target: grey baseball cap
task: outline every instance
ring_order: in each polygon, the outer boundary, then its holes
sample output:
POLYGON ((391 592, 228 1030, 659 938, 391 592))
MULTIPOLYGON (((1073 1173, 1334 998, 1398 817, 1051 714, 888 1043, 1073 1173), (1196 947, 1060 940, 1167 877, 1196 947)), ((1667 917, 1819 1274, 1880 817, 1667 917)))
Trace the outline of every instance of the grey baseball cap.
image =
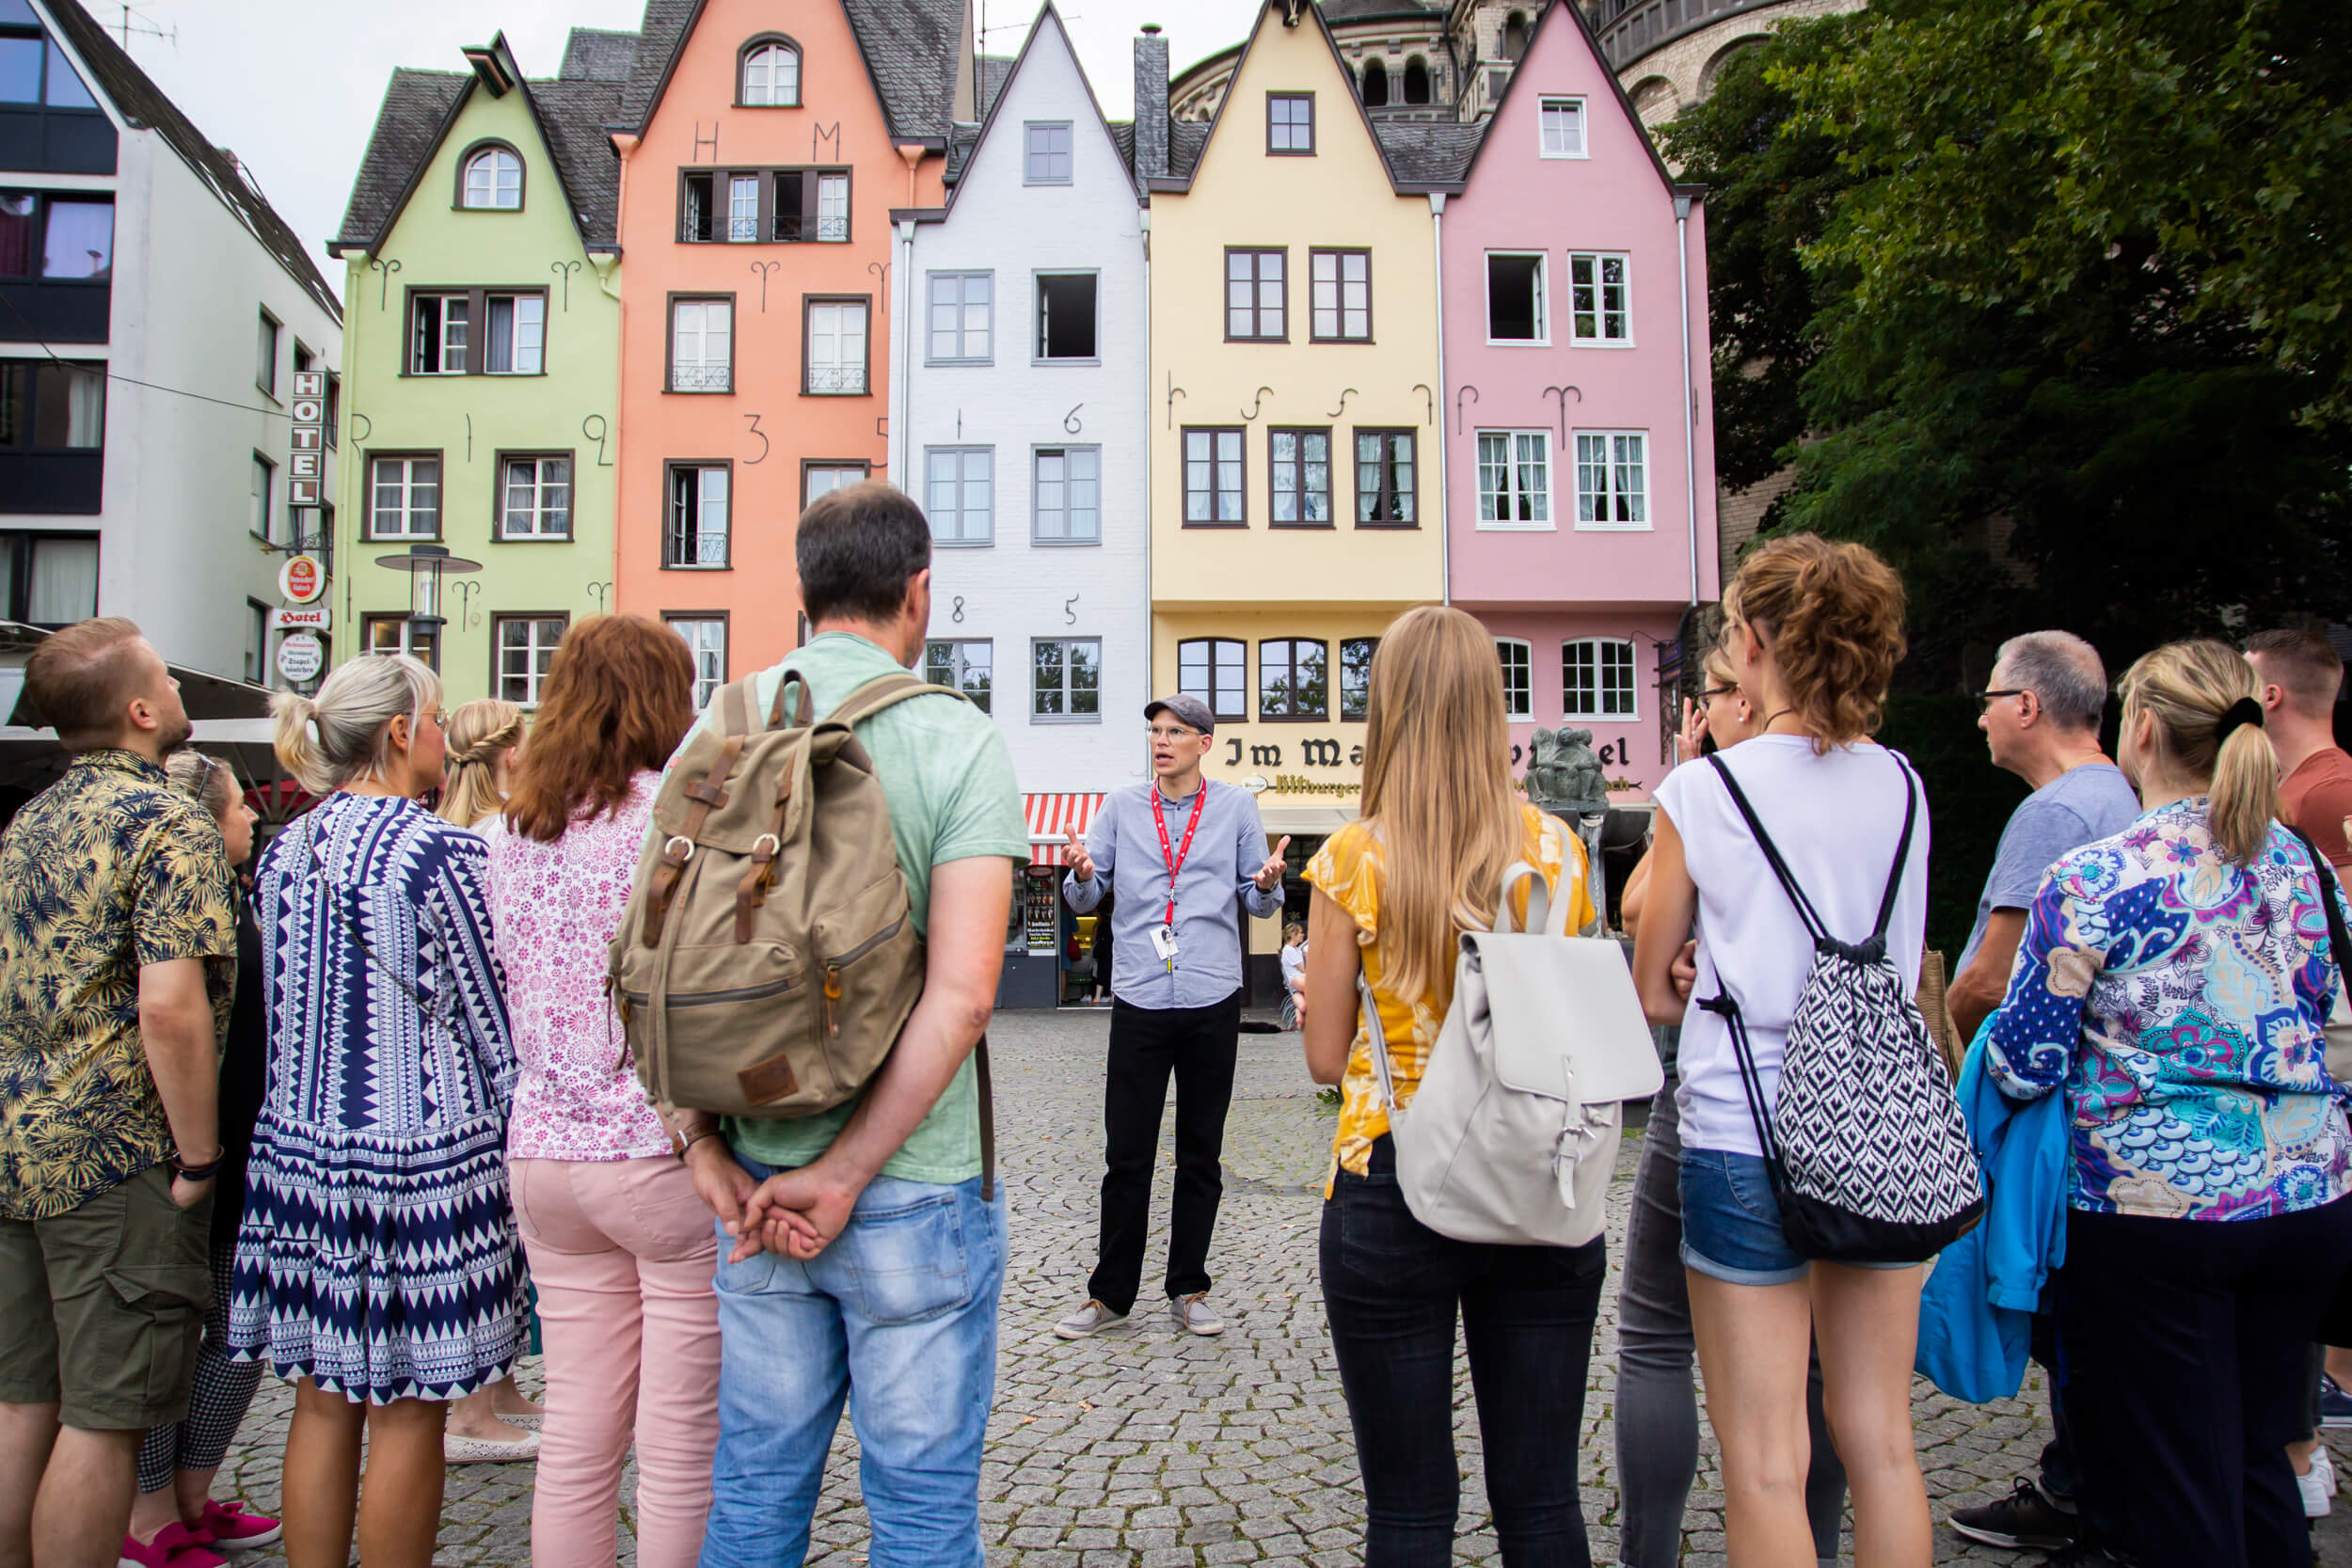
POLYGON ((1205 734, 1214 733, 1215 718, 1207 705, 1199 698, 1190 694, 1179 692, 1157 700, 1148 705, 1143 712, 1148 722, 1164 710, 1189 727, 1205 734))

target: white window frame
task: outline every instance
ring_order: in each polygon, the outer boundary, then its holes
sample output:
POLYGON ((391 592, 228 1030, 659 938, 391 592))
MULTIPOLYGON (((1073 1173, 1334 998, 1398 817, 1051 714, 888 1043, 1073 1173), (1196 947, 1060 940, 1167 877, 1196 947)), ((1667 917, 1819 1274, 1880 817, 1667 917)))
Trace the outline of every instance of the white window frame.
POLYGON ((523 170, 520 157, 511 150, 495 145, 482 148, 467 159, 461 183, 465 210, 499 211, 521 210, 523 170), (503 177, 511 172, 511 199, 506 199, 509 182, 503 177), (487 177, 477 182, 477 171, 484 171, 487 177))
POLYGON ((848 461, 831 462, 812 462, 803 465, 802 505, 803 509, 821 497, 834 490, 864 482, 871 476, 870 465, 848 461))
POLYGON ((1630 306, 1630 261, 1629 253, 1610 251, 1572 251, 1567 254, 1570 281, 1570 341, 1575 347, 1629 348, 1635 346, 1630 306), (1622 266, 1621 281, 1612 286, 1601 276, 1604 265, 1613 261, 1622 266), (1588 336, 1579 328, 1581 317, 1591 315, 1596 331, 1588 336), (1617 317, 1623 331, 1613 336, 1606 331, 1611 317, 1617 317), (1591 282, 1579 280, 1581 267, 1589 267, 1591 282), (1609 308, 1610 292, 1614 289, 1618 305, 1613 310, 1609 308), (1583 306, 1587 293, 1592 295, 1591 309, 1583 306))
POLYGON ((1543 159, 1583 160, 1590 157, 1590 115, 1586 98, 1581 95, 1547 95, 1538 100, 1538 128, 1539 154, 1543 159), (1563 109, 1574 115, 1574 147, 1568 147, 1564 139, 1556 144, 1550 116, 1563 109))
POLYGON ((1062 120, 1033 120, 1025 122, 1024 148, 1024 185, 1071 185, 1074 178, 1074 122, 1062 120), (1055 147, 1055 133, 1059 133, 1059 148, 1055 147))
POLYGON ((1484 276, 1486 342, 1489 346, 1512 348, 1538 348, 1550 346, 1552 317, 1549 281, 1549 251, 1489 250, 1485 253, 1486 264, 1482 269, 1484 276), (1534 274, 1534 335, 1527 338, 1498 338, 1493 335, 1492 273, 1491 261, 1496 259, 1533 260, 1537 262, 1534 274))
POLYGON ((1556 471, 1557 455, 1551 446, 1553 431, 1543 429, 1481 429, 1474 432, 1473 457, 1479 504, 1478 531, 1555 531, 1557 527, 1556 471), (1505 440, 1506 486, 1501 490, 1489 487, 1486 445, 1490 438, 1505 440), (1533 497, 1542 515, 1531 518, 1488 515, 1489 510, 1501 510, 1502 497, 1533 497), (1543 470, 1543 485, 1538 491, 1518 483, 1518 475, 1527 462, 1523 442, 1536 442, 1535 456, 1543 470), (1490 509, 1489 497, 1497 498, 1497 504, 1490 509))
POLYGON ((993 273, 988 270, 946 270, 927 274, 926 365, 987 365, 993 363, 993 273), (939 317, 943 309, 952 313, 952 325, 943 329, 939 317), (941 352, 944 338, 950 352, 941 352))
POLYGON ((1597 637, 1566 640, 1562 643, 1563 716, 1565 721, 1605 722, 1640 721, 1640 669, 1637 646, 1631 640, 1597 637), (1590 706, 1579 706, 1579 698, 1569 673, 1570 661, 1581 653, 1589 656, 1593 699, 1590 706), (1623 708, 1610 708, 1613 669, 1623 671, 1623 708))
POLYGON ((804 302, 807 341, 804 350, 804 396, 860 396, 870 392, 871 306, 866 300, 817 299, 804 302), (844 351, 852 335, 845 330, 854 312, 856 353, 852 356, 844 351), (819 356, 819 344, 830 345, 830 357, 819 356))
POLYGON ((573 499, 572 456, 566 452, 510 453, 500 458, 498 539, 501 541, 558 541, 570 539, 573 499), (516 505, 516 472, 526 467, 531 471, 525 489, 530 504, 518 511, 516 505), (551 507, 548 501, 550 491, 561 491, 560 502, 551 507), (551 476, 548 470, 552 466, 561 471, 551 476))
POLYGON ((407 359, 409 373, 417 375, 462 375, 468 372, 469 336, 475 325, 470 316, 470 296, 463 292, 444 293, 427 290, 411 296, 410 319, 407 325, 407 359), (417 310, 428 300, 438 301, 439 311, 430 369, 420 364, 416 357, 417 310), (450 305, 453 302, 468 307, 453 345, 450 305))
POLYGON ((501 613, 493 617, 495 645, 494 694, 527 710, 535 709, 548 671, 568 625, 568 616, 524 613, 501 613), (523 668, 519 675, 509 673, 509 654, 516 652, 523 656, 523 668), (526 633, 518 644, 510 641, 509 632, 523 627, 526 633), (508 683, 516 678, 521 680, 520 695, 513 694, 508 683))
POLYGON ((1099 546, 1102 542, 1102 507, 1101 446, 1092 444, 1068 444, 1032 448, 1032 543, 1052 547, 1099 546), (1086 505, 1078 504, 1081 486, 1090 498, 1086 505), (1049 477, 1048 464, 1058 462, 1059 473, 1049 477), (1048 505, 1049 498, 1057 496, 1059 505, 1048 505))
POLYGON ((732 468, 724 463, 676 463, 664 466, 661 564, 664 570, 710 571, 728 569, 732 562, 732 468), (674 516, 678 505, 677 483, 680 475, 692 475, 691 504, 695 560, 690 561, 673 559, 672 540, 674 516), (707 525, 707 512, 714 501, 723 514, 717 531, 720 541, 720 561, 703 561, 702 541, 713 531, 707 525), (711 475, 720 476, 715 498, 712 493, 711 475))
POLYGON ((982 445, 943 445, 924 448, 924 508, 936 546, 985 546, 993 545, 993 447, 982 445), (942 531, 942 515, 953 519, 953 531, 942 531), (975 515, 978 518, 977 532, 972 526, 975 515))
POLYGON ((963 693, 984 713, 993 713, 993 640, 955 638, 926 640, 923 659, 923 677, 934 684, 946 685, 963 693), (976 691, 968 679, 976 672, 981 675, 985 685, 976 691), (934 652, 946 649, 945 662, 934 658, 934 652))
POLYGON ((492 293, 485 295, 483 373, 496 375, 543 374, 546 333, 547 302, 545 294, 537 292, 492 293), (508 307, 506 354, 510 365, 504 370, 491 370, 492 356, 500 346, 490 336, 498 307, 502 303, 508 307))
POLYGON ((801 106, 801 51, 779 40, 769 40, 754 46, 744 54, 739 70, 739 100, 741 106, 801 106), (779 72, 773 60, 768 64, 764 80, 757 84, 762 96, 754 96, 754 71, 755 65, 772 55, 789 61, 788 81, 780 79, 787 73, 779 72))
POLYGON ((1502 674, 1506 721, 1533 721, 1533 659, 1532 641, 1524 639, 1497 637, 1494 641, 1502 674))
POLYGON ((440 533, 442 466, 440 457, 430 454, 400 453, 369 456, 363 477, 368 489, 365 539, 370 540, 436 540, 440 533), (399 465, 398 487, 401 504, 389 513, 378 502, 381 471, 386 465, 399 465), (429 486, 433 494, 429 512, 418 506, 417 496, 427 484, 420 481, 417 469, 422 464, 433 467, 429 486), (388 531, 383 520, 389 515, 400 516, 403 527, 388 531), (421 530, 414 525, 421 514, 428 520, 421 530))
POLYGON ((671 392, 693 394, 725 394, 733 391, 734 302, 731 298, 699 296, 672 299, 665 389, 671 392), (690 322, 694 352, 691 359, 686 353, 690 322))
POLYGON ((1652 463, 1646 430, 1573 430, 1576 531, 1651 531, 1654 526, 1649 503, 1652 463), (1588 491, 1586 482, 1588 464, 1585 456, 1587 440, 1604 442, 1603 486, 1597 491, 1588 491), (1613 499, 1622 501, 1629 498, 1631 517, 1597 517, 1586 521, 1587 499, 1596 496, 1602 504, 1613 499), (1639 443, 1631 459, 1640 475, 1640 487, 1620 489, 1616 483, 1627 457, 1620 443, 1627 441, 1639 443))
POLYGON ((726 616, 688 613, 666 613, 663 620, 686 641, 694 670, 692 704, 698 711, 707 707, 726 679, 728 624, 726 616), (715 647, 707 635, 715 630, 715 647))
POLYGON ((1032 638, 1029 666, 1032 697, 1029 716, 1031 723, 1099 723, 1101 720, 1103 675, 1102 639, 1098 637, 1032 638), (1040 710, 1044 689, 1038 684, 1038 650, 1044 645, 1057 645, 1062 648, 1060 694, 1064 705, 1063 712, 1048 713, 1040 710), (1075 697, 1071 679, 1072 671, 1071 649, 1082 644, 1091 648, 1096 680, 1094 689, 1095 711, 1089 714, 1072 711, 1075 697))

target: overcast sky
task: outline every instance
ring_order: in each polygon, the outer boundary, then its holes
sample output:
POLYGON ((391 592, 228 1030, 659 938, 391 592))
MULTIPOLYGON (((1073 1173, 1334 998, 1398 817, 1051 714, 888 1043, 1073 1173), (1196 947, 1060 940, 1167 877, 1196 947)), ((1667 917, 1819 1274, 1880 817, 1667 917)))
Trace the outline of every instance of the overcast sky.
MULTIPOLYGON (((572 25, 635 30, 642 0, 134 0, 130 53, 212 140, 235 151, 340 292, 342 272, 322 248, 338 225, 389 74, 396 67, 464 70, 459 51, 502 28, 527 75, 553 76, 572 25), (176 40, 143 35, 142 26, 176 32, 176 40)), ((1259 0, 1058 0, 1105 114, 1124 119, 1132 108, 1132 40, 1140 24, 1156 21, 1167 26, 1176 69, 1240 40, 1259 0)), ((985 53, 1016 54, 1037 11, 1026 0, 985 0, 985 53)), ((123 17, 120 4, 83 0, 99 22, 113 26, 123 17)), ((977 26, 981 0, 971 0, 977 26)))

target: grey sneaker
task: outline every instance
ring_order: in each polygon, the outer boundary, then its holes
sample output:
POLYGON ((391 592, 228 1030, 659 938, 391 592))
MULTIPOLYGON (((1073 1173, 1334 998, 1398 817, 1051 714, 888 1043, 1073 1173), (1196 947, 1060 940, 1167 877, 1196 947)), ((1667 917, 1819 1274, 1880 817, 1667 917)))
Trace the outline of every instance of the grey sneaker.
POLYGON ((1055 1334, 1066 1339, 1083 1338, 1122 1324, 1128 1321, 1128 1315, 1112 1310, 1097 1300, 1089 1299, 1081 1308, 1060 1320, 1055 1324, 1055 1334))
POLYGON ((1169 1313, 1173 1320, 1183 1328, 1195 1335, 1213 1336, 1221 1334, 1225 1327, 1224 1320, 1205 1302, 1205 1291, 1169 1298, 1169 1313))

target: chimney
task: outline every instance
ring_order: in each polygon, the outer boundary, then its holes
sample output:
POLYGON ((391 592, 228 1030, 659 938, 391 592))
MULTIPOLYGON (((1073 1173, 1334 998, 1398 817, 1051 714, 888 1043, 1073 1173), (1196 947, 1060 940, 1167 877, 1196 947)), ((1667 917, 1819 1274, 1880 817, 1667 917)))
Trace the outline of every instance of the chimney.
POLYGON ((1158 24, 1146 24, 1135 42, 1135 100, 1134 110, 1136 171, 1139 181, 1166 177, 1170 173, 1170 128, 1168 107, 1169 67, 1168 43, 1158 24))

